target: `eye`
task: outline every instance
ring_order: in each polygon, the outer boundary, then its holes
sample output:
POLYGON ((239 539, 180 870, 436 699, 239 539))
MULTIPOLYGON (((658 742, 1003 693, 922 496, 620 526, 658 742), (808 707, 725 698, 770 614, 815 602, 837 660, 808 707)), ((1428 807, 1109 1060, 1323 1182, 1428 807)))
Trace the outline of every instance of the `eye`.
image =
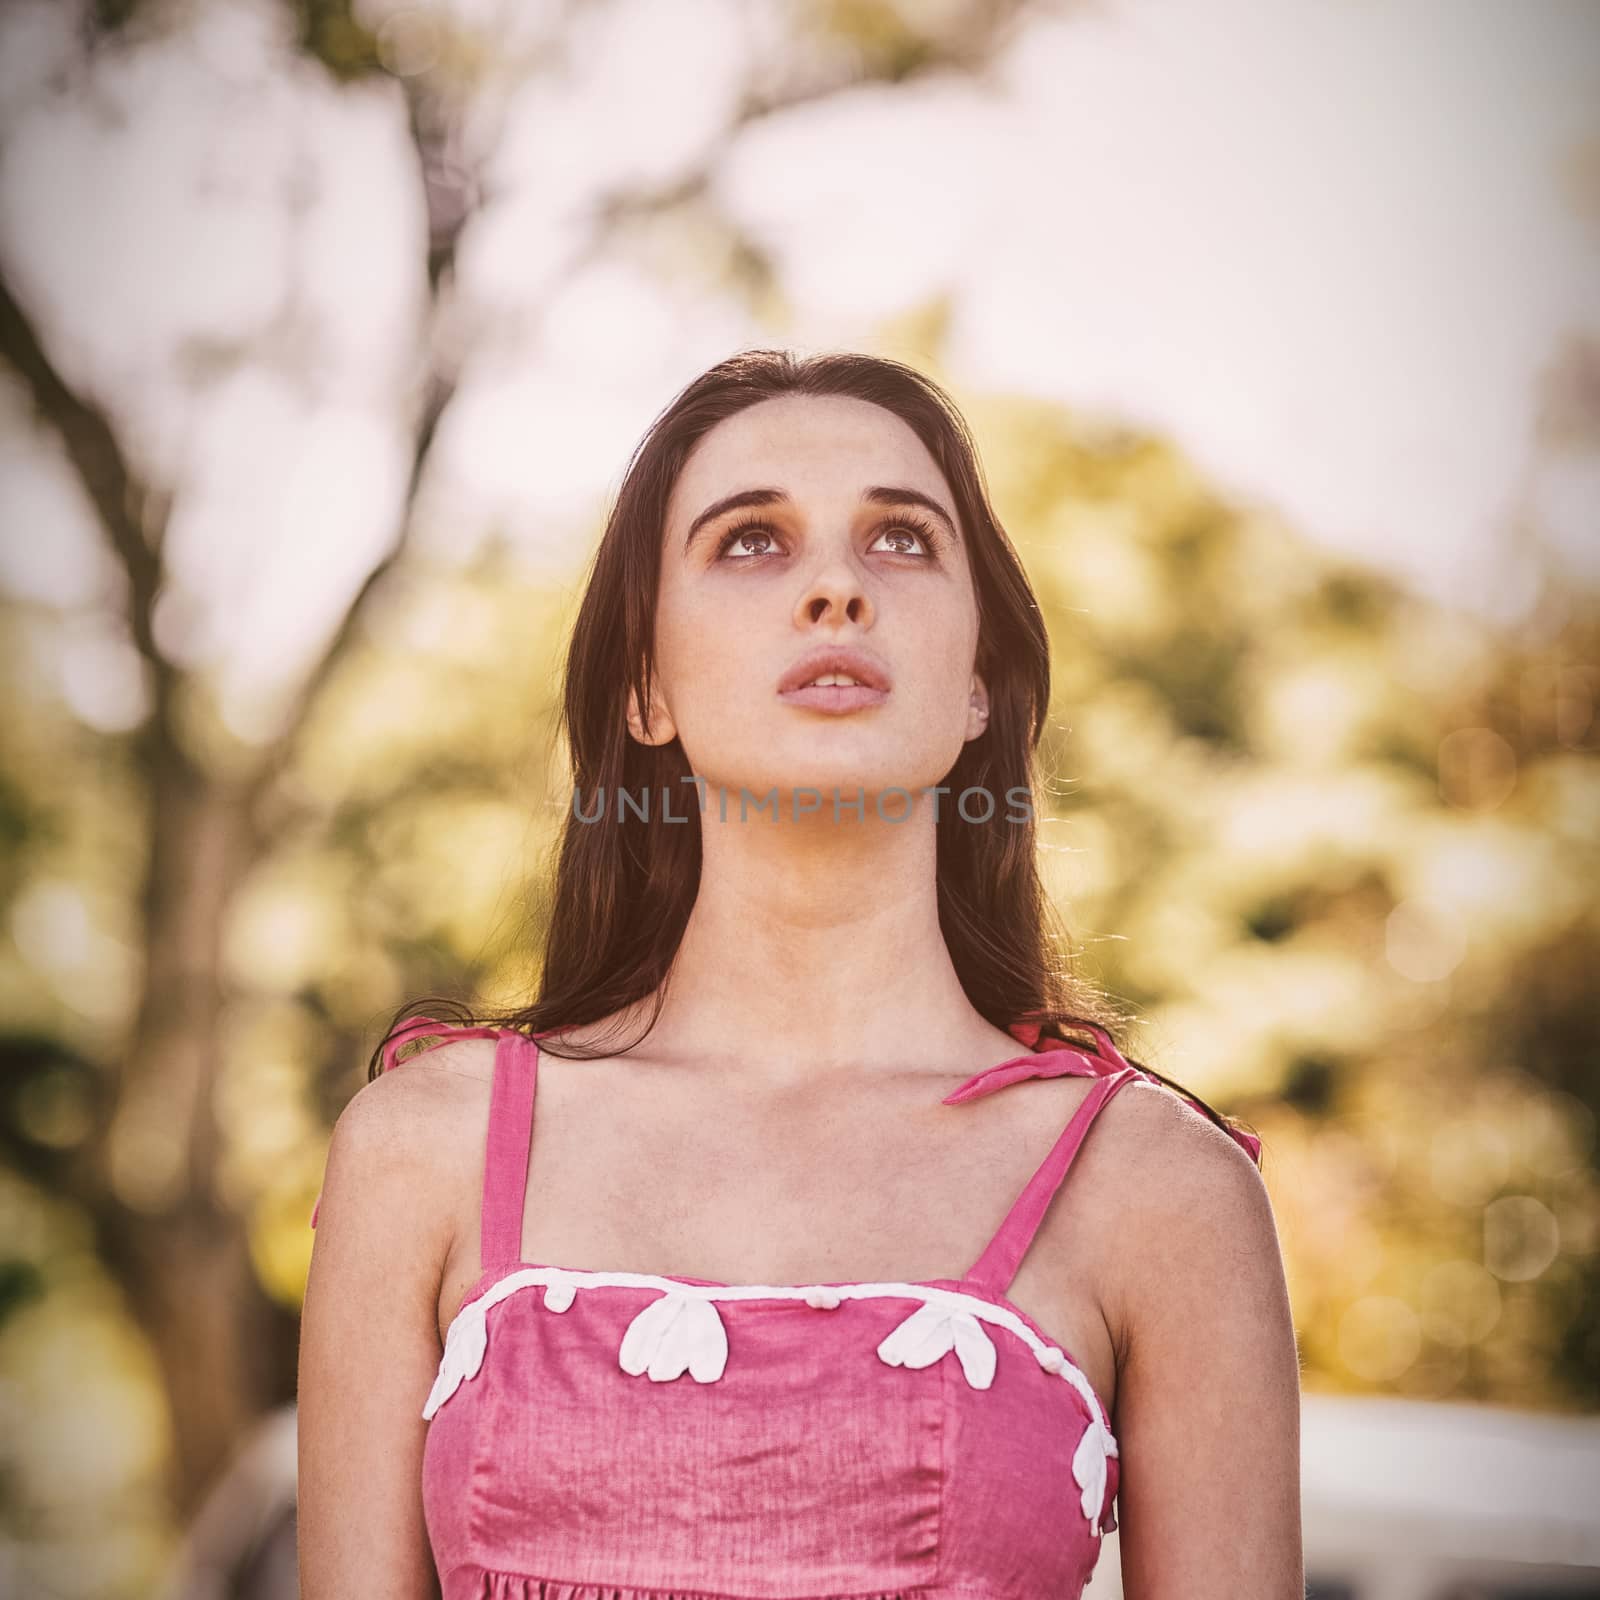
POLYGON ((731 547, 737 543, 743 551, 740 560, 769 554, 765 549, 749 550, 747 541, 763 539, 770 541, 774 536, 770 526, 759 518, 748 518, 736 524, 723 535, 717 544, 716 553, 718 559, 727 558, 731 547))
MULTIPOLYGON (((882 525, 877 538, 893 537, 903 539, 909 533, 920 539, 926 549, 927 558, 935 558, 942 547, 943 537, 930 523, 910 513, 898 515, 895 519, 882 525)), ((900 548, 893 553, 912 555, 916 553, 912 549, 900 548)))

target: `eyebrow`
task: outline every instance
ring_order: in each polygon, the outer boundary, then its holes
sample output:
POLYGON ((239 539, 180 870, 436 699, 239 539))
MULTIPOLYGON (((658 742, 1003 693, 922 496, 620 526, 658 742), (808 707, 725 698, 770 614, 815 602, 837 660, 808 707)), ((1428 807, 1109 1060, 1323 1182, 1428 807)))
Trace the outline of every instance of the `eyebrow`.
MULTIPOLYGON (((685 553, 690 550, 698 533, 704 526, 728 512, 747 507, 790 503, 790 498, 785 491, 775 488, 752 488, 739 491, 717 500, 700 512, 690 524, 683 545, 685 553)), ((916 505, 939 517, 959 541, 960 535, 953 518, 938 501, 912 487, 873 485, 863 491, 862 501, 869 504, 890 506, 916 505)))

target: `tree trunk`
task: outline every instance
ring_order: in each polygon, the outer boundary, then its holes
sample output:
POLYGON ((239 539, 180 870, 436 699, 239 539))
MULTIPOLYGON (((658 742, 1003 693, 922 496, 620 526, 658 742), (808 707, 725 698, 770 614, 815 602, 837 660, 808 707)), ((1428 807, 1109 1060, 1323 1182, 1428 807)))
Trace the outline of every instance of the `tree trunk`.
POLYGON ((224 994, 222 946, 228 913, 258 851, 243 787, 200 774, 156 721, 145 749, 151 847, 143 898, 145 969, 129 1053, 116 1077, 117 1099, 98 1161, 103 1189, 98 1219, 102 1251, 151 1343, 164 1380, 172 1426, 174 1504, 187 1517, 256 1419, 294 1395, 295 1319, 268 1299, 251 1268, 245 1219, 229 1206, 218 1181, 221 1150, 214 1100, 220 1057, 224 994))

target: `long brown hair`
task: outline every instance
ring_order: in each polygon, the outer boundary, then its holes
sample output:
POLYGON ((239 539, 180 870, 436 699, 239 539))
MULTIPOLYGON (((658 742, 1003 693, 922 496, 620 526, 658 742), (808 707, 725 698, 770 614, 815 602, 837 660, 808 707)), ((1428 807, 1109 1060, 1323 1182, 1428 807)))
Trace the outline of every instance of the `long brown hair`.
MULTIPOLYGON (((669 494, 695 445, 718 423, 765 399, 788 395, 849 397, 877 404, 905 421, 933 456, 951 490, 966 538, 980 617, 975 667, 987 686, 990 711, 985 735, 967 742, 945 781, 954 795, 972 786, 991 795, 1037 794, 1037 751, 1049 707, 1050 669, 1046 622, 1012 543, 994 515, 971 431, 948 395, 931 379, 893 359, 853 352, 801 354, 753 348, 721 361, 688 384, 658 415, 633 453, 592 563, 567 653, 557 734, 566 733, 575 793, 692 797, 691 769, 678 739, 649 747, 631 738, 624 718, 630 687, 649 706, 656 602, 669 494)), ((407 1004, 397 1012, 372 1055, 370 1076, 381 1073, 384 1045, 407 1018, 451 1014, 464 1023, 539 1032, 580 1027, 655 997, 646 1034, 660 1012, 666 981, 697 894, 702 864, 697 810, 682 798, 666 823, 658 806, 624 828, 586 825, 569 809, 547 895, 545 953, 536 994, 527 1006, 497 1011, 438 996, 407 1004)), ((1038 875, 1034 814, 1005 826, 968 826, 945 806, 936 825, 937 915, 956 971, 973 1008, 1002 1029, 1032 1018, 1044 1035, 1094 1047, 1089 1023, 1114 1036, 1124 1020, 1104 994, 1072 970, 1070 944, 1038 875)), ((1227 1128, 1241 1127, 1162 1074, 1134 1062, 1227 1128)), ((540 1048, 556 1055, 574 1051, 551 1037, 540 1048)), ((575 1054, 613 1053, 604 1043, 575 1054)))

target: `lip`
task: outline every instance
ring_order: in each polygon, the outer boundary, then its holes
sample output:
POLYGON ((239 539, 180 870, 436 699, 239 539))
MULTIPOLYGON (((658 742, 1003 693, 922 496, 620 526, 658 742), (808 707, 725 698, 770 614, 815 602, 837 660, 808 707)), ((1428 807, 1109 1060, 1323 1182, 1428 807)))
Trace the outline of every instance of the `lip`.
POLYGON ((837 714, 850 712, 883 703, 890 691, 889 674, 873 657, 860 650, 848 647, 818 647, 799 657, 784 673, 778 684, 778 696, 787 704, 837 714), (807 686, 810 679, 831 673, 847 674, 858 681, 853 686, 807 686))

